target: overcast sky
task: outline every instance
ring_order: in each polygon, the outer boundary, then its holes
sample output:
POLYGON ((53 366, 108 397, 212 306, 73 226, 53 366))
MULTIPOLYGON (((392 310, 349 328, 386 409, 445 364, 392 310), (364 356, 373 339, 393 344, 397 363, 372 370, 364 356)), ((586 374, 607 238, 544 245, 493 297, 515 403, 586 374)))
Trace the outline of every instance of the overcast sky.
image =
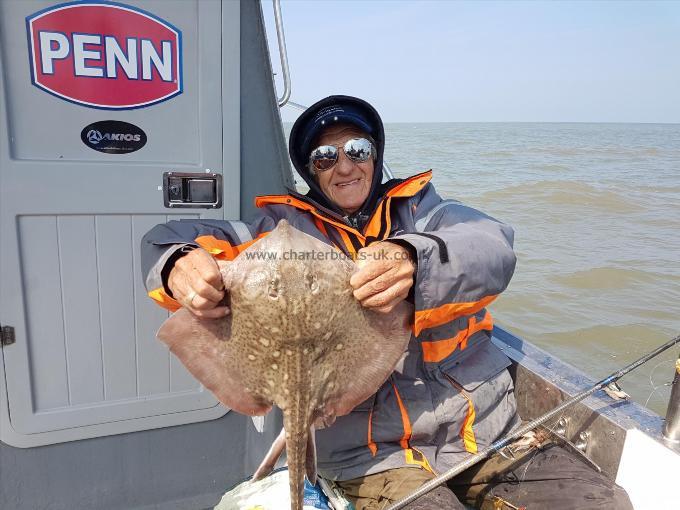
MULTIPOLYGON (((523 121, 630 122, 680 122, 680 2, 534 2, 370 1, 282 0, 282 7, 292 85, 292 101, 308 105, 326 95, 340 93, 360 96, 375 104, 387 122, 523 121)), ((279 90, 281 86, 272 2, 262 1, 279 90)), ((293 121, 297 112, 287 106, 283 110, 284 121, 293 121)))

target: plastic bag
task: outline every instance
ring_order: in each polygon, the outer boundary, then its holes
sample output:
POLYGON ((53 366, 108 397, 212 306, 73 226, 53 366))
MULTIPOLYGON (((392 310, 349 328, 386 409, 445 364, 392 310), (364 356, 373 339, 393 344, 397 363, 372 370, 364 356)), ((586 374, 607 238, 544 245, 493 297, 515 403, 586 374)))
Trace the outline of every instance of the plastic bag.
MULTIPOLYGON (((287 468, 280 468, 265 478, 255 482, 248 480, 243 482, 224 494, 220 502, 213 510, 290 510, 289 476, 287 468)), ((312 486, 305 478, 303 510, 332 510, 329 504, 328 499, 318 486, 312 486)))

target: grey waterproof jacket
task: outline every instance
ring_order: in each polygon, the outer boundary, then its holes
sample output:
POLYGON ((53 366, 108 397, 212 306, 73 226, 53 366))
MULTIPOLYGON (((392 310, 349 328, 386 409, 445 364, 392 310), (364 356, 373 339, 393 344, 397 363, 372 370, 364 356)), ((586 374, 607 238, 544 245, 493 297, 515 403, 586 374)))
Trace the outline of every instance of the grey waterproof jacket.
POLYGON ((148 295, 170 311, 180 307, 163 283, 179 248, 186 245, 201 246, 217 258, 229 260, 275 227, 278 221, 285 218, 292 226, 342 250, 349 257, 370 243, 388 240, 407 245, 418 258, 413 297, 415 307, 413 333, 408 349, 385 384, 372 396, 347 415, 338 418, 332 426, 316 431, 319 474, 329 479, 345 480, 397 467, 419 466, 439 474, 491 442, 518 422, 508 359, 490 340, 493 321, 486 308, 507 286, 515 269, 512 228, 455 200, 442 200, 430 182, 431 171, 388 183, 373 213, 361 231, 351 227, 338 216, 299 194, 258 197, 256 202, 262 213, 254 223, 211 220, 182 220, 156 226, 142 240, 142 263, 148 295))

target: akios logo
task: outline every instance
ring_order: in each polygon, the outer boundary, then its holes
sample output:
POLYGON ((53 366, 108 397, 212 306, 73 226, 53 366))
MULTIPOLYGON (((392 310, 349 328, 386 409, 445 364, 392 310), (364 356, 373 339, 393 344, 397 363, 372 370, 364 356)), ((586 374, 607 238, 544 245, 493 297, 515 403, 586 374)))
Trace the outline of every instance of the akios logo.
POLYGON ((141 134, 110 133, 106 133, 102 134, 99 130, 90 130, 87 134, 87 139, 91 144, 96 145, 103 141, 137 141, 137 142, 141 140, 141 134))
POLYGON ((81 139, 86 146, 96 151, 108 154, 127 154, 138 150, 144 147, 147 141, 146 133, 139 127, 133 124, 127 122, 115 120, 104 120, 95 122, 84 127, 81 133, 81 139))
POLYGON ((32 79, 34 85, 60 98, 86 106, 105 109, 125 109, 145 107, 171 98, 182 92, 182 67, 181 32, 172 25, 148 12, 126 5, 108 2, 77 2, 57 5, 34 14, 26 18, 32 79))

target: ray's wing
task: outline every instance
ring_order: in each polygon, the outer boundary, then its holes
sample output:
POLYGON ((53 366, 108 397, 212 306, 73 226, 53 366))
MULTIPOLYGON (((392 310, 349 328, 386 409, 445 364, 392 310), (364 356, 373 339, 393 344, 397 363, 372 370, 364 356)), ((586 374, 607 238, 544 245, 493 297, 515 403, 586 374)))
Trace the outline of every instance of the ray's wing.
POLYGON ((216 396, 223 404, 241 413, 249 415, 265 415, 271 408, 271 403, 249 392, 243 383, 238 371, 239 362, 237 350, 232 347, 231 330, 231 316, 218 320, 199 320, 186 310, 182 308, 165 321, 156 336, 165 343, 194 377, 216 396))
POLYGON ((411 335, 410 319, 413 313, 411 304, 403 302, 389 314, 383 314, 366 310, 359 305, 353 316, 343 318, 342 323, 329 340, 328 363, 325 365, 334 367, 332 375, 327 379, 334 383, 326 395, 323 412, 329 419, 349 413, 354 407, 368 398, 385 382, 406 349, 411 335))

